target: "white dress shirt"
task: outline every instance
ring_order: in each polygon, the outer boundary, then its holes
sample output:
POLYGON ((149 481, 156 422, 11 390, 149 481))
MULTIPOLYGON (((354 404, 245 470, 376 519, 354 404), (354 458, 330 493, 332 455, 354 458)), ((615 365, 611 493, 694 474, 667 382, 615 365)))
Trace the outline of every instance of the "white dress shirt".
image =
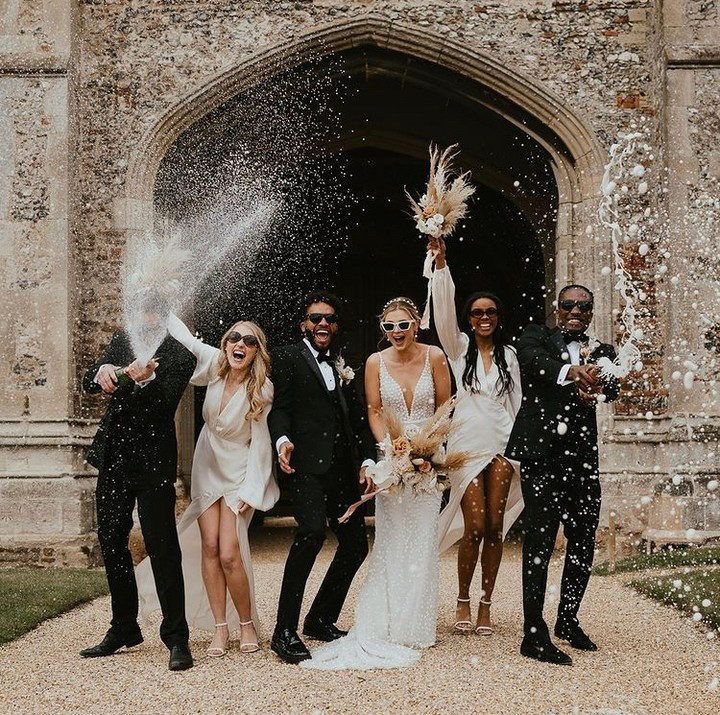
POLYGON ((573 381, 567 379, 567 375, 571 367, 580 365, 580 351, 581 345, 579 341, 571 341, 565 346, 571 362, 562 367, 558 375, 557 384, 561 386, 572 384, 573 381))

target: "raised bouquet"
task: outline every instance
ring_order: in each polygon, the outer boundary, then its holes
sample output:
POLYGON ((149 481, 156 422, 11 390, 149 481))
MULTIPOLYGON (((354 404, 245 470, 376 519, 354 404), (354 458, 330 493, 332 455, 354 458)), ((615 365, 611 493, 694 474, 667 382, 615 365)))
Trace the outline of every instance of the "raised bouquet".
MULTIPOLYGON (((423 234, 436 238, 449 236, 455 229, 458 223, 467 214, 467 200, 476 190, 468 181, 469 171, 456 175, 452 162, 457 154, 457 143, 446 148, 442 153, 435 145, 430 145, 430 168, 427 186, 424 194, 417 201, 405 190, 410 203, 418 230, 423 234)), ((427 299, 423 314, 421 318, 420 328, 427 329, 430 324, 430 307, 432 287, 432 267, 435 257, 435 251, 428 250, 423 269, 423 277, 428 280, 427 299)))
POLYGON ((426 191, 417 201, 406 191, 419 232, 436 238, 450 235, 454 230, 459 220, 467 214, 467 200, 476 190, 468 181, 469 172, 464 172, 452 178, 455 172, 452 163, 457 153, 458 144, 453 144, 441 153, 438 147, 431 145, 429 150, 430 156, 430 170, 426 191))

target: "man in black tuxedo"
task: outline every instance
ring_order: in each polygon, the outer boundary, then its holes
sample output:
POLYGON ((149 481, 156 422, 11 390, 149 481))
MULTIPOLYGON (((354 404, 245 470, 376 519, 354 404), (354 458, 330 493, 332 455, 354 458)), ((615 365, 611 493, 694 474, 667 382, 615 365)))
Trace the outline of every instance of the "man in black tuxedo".
POLYGON ((338 519, 352 503, 359 499, 359 484, 365 484, 367 492, 372 488, 372 481, 365 477, 365 468, 374 463, 375 445, 367 423, 366 415, 353 385, 339 373, 336 363, 339 355, 331 350, 339 328, 339 300, 328 292, 315 292, 304 301, 300 325, 303 338, 299 343, 279 349, 273 357, 274 402, 268 422, 278 453, 279 464, 292 499, 293 511, 298 527, 286 563, 278 606, 277 622, 271 643, 272 650, 287 662, 297 663, 311 656, 297 633, 301 606, 307 579, 325 539, 327 522, 338 538, 338 547, 320 588, 304 621, 303 634, 316 640, 330 641, 345 635, 335 624, 354 576, 368 552, 362 509, 357 510, 345 524, 339 524, 338 519), (358 481, 358 467, 361 457, 363 461, 358 481))
POLYGON ((589 578, 593 560, 601 499, 599 475, 596 409, 598 402, 616 399, 619 391, 617 380, 601 377, 596 361, 601 357, 616 358, 612 345, 596 342, 593 346, 585 332, 592 320, 593 293, 583 286, 571 285, 561 289, 558 297, 557 327, 550 329, 543 325, 528 325, 518 342, 518 355, 522 379, 523 401, 507 446, 506 455, 521 462, 521 484, 524 501, 523 582, 524 637, 520 653, 537 660, 570 665, 572 659, 552 643, 543 615, 548 566, 559 526, 562 521, 567 543, 555 635, 577 649, 596 650, 596 646, 579 625, 577 615, 589 578))
MULTIPOLYGON (((140 644, 143 640, 138 621, 138 593, 128 542, 133 522, 132 515, 136 502, 145 545, 150 559, 163 617, 159 635, 170 651, 169 669, 182 670, 192 667, 193 661, 188 646, 189 631, 185 616, 183 573, 175 517, 177 450, 174 416, 179 402, 195 367, 195 357, 171 336, 166 337, 147 367, 135 360, 128 335, 122 330, 114 334, 104 355, 86 373, 82 384, 86 392, 110 394, 110 402, 87 455, 87 461, 99 470, 96 493, 98 536, 105 564, 112 605, 111 627, 100 644, 81 651, 83 657, 109 656, 121 648, 140 644), (120 381, 114 372, 121 366, 128 366, 120 381)), ((150 323, 158 321, 158 315, 145 315, 150 323)))

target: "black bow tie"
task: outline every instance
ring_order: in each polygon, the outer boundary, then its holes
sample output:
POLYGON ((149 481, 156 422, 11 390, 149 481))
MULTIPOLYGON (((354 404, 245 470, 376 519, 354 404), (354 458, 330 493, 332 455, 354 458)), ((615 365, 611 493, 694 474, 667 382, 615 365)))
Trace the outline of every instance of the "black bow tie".
POLYGON ((572 342, 576 342, 585 343, 589 341, 589 336, 585 333, 575 333, 567 331, 562 331, 562 336, 566 345, 572 342))
POLYGON ((332 363, 332 359, 328 352, 320 352, 317 356, 317 363, 321 363, 325 362, 330 364, 332 363))

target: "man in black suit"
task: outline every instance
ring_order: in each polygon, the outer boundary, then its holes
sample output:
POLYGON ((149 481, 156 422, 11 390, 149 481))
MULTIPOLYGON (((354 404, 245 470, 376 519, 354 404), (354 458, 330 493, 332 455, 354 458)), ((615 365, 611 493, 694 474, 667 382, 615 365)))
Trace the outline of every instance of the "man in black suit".
POLYGON ((518 355, 522 379, 523 401, 507 446, 506 455, 521 462, 521 484, 524 501, 523 582, 524 637, 520 653, 537 660, 570 665, 572 659, 552 643, 543 615, 548 566, 559 526, 562 521, 567 542, 555 635, 577 649, 596 650, 596 646, 579 625, 577 615, 589 578, 593 560, 601 499, 599 476, 596 412, 598 402, 616 399, 619 391, 617 380, 602 377, 596 362, 600 357, 615 358, 615 351, 611 345, 590 340, 585 332, 592 320, 593 293, 583 286, 570 284, 561 290, 558 297, 557 327, 550 329, 543 325, 528 325, 518 342, 518 355))
POLYGON ((304 621, 303 635, 323 641, 331 641, 346 634, 335 626, 352 580, 368 551, 362 509, 355 512, 345 524, 339 524, 338 519, 359 496, 359 484, 365 484, 368 492, 373 483, 365 477, 365 468, 374 462, 375 445, 367 423, 366 415, 353 385, 337 369, 338 354, 332 351, 339 325, 339 300, 328 292, 316 292, 305 298, 299 327, 303 338, 299 343, 278 349, 273 359, 274 402, 268 421, 292 503, 298 527, 286 563, 279 601, 276 627, 271 642, 271 649, 287 662, 297 663, 311 656, 297 633, 301 606, 307 579, 324 541, 328 522, 338 540, 338 547, 327 573, 304 621), (358 467, 361 457, 365 460, 358 472, 358 467))
MULTIPOLYGON (((114 334, 104 355, 86 372, 83 383, 86 392, 110 394, 109 404, 87 455, 87 461, 99 470, 96 493, 98 536, 104 560, 111 597, 112 613, 111 627, 100 644, 81 651, 83 657, 109 656, 121 648, 140 644, 143 640, 138 621, 138 593, 128 542, 133 522, 132 515, 136 502, 145 545, 150 559, 163 617, 159 634, 170 651, 170 670, 184 670, 194 665, 188 646, 189 631, 185 616, 184 589, 180 551, 175 518, 177 447, 174 417, 179 402, 195 367, 195 357, 172 337, 166 336, 146 367, 135 359, 128 335, 121 331, 114 334), (121 366, 128 366, 120 381, 114 372, 121 366)), ((157 314, 147 314, 149 327, 159 319, 157 314)))

